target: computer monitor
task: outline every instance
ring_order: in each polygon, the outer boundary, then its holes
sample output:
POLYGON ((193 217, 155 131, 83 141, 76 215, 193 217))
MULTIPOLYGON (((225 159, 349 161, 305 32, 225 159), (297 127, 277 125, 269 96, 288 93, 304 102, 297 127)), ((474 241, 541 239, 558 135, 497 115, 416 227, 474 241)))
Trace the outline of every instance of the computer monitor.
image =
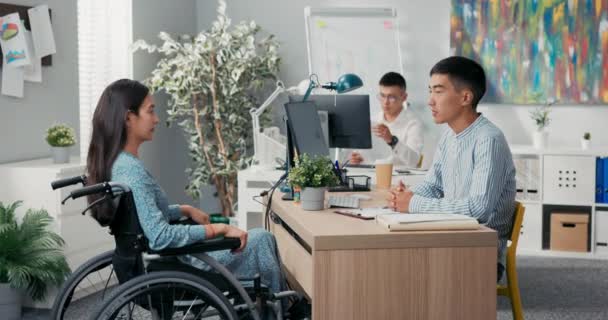
MULTIPOLYGON (((319 111, 327 111, 329 118, 329 140, 329 148, 336 148, 367 149, 372 149, 370 109, 369 95, 310 95, 307 101, 313 101, 319 111)), ((290 102, 295 102, 302 101, 303 97, 299 95, 289 96, 290 102)))
POLYGON ((329 156, 329 150, 326 144, 320 122, 319 116, 313 102, 293 102, 284 104, 287 117, 287 127, 291 140, 292 145, 299 154, 307 154, 311 156, 329 156))

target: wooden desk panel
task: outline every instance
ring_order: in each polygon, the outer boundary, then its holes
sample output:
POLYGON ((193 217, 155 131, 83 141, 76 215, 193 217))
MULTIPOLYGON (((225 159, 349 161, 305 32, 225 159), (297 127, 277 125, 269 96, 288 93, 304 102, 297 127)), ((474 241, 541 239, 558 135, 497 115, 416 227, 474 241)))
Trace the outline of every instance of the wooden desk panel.
MULTIPOLYGON (((467 231, 436 231, 390 232, 373 221, 366 221, 333 213, 329 210, 315 212, 302 210, 297 204, 280 200, 280 196, 274 195, 271 208, 286 229, 275 223, 271 228, 276 237, 284 266, 290 275, 312 300, 313 319, 489 319, 496 318, 496 232, 486 227, 467 231), (298 237, 304 245, 297 242, 298 237)), ((383 204, 384 198, 381 192, 370 192, 375 201, 363 201, 362 206, 375 206, 383 204)))

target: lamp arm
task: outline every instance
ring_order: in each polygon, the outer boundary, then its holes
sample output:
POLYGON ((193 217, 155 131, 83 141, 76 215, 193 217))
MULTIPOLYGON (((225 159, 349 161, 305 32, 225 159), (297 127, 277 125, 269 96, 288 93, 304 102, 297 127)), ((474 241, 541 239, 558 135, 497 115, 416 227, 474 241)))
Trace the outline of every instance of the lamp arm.
POLYGON ((269 107, 279 95, 286 90, 283 83, 281 81, 277 81, 276 85, 277 85, 276 89, 272 92, 270 96, 264 101, 260 107, 250 109, 250 115, 258 117, 267 109, 268 105, 269 107))
POLYGON ((280 80, 276 82, 276 88, 270 96, 264 101, 260 107, 250 109, 250 114, 252 118, 252 122, 254 149, 254 156, 257 160, 259 156, 259 139, 258 135, 260 131, 260 127, 259 118, 262 113, 266 110, 279 95, 286 90, 283 83, 280 80))

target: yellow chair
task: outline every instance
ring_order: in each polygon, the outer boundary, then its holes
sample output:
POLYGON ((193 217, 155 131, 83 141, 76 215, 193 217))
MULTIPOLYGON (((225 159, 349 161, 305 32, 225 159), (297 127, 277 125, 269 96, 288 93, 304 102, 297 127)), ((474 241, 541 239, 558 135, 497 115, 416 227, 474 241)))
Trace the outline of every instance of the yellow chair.
POLYGON ((511 234, 507 248, 506 266, 507 286, 497 285, 497 295, 501 296, 505 296, 509 298, 511 303, 513 316, 513 320, 523 320, 523 313, 516 269, 516 251, 525 209, 525 207, 520 202, 516 202, 516 206, 511 234))

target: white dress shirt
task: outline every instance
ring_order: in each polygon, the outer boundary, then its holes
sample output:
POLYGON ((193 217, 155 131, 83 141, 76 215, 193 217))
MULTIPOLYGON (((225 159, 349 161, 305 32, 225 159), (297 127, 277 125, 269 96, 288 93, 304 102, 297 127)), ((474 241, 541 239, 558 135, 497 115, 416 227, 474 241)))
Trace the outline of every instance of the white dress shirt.
POLYGON ((398 137, 398 142, 392 149, 382 138, 376 137, 372 131, 372 149, 362 150, 356 151, 361 154, 366 164, 373 164, 375 160, 392 158, 394 166, 415 168, 419 161, 423 147, 424 138, 423 140, 422 124, 411 111, 404 107, 396 119, 391 122, 387 122, 382 111, 376 114, 372 119, 372 127, 379 124, 383 124, 388 127, 392 135, 398 137))

